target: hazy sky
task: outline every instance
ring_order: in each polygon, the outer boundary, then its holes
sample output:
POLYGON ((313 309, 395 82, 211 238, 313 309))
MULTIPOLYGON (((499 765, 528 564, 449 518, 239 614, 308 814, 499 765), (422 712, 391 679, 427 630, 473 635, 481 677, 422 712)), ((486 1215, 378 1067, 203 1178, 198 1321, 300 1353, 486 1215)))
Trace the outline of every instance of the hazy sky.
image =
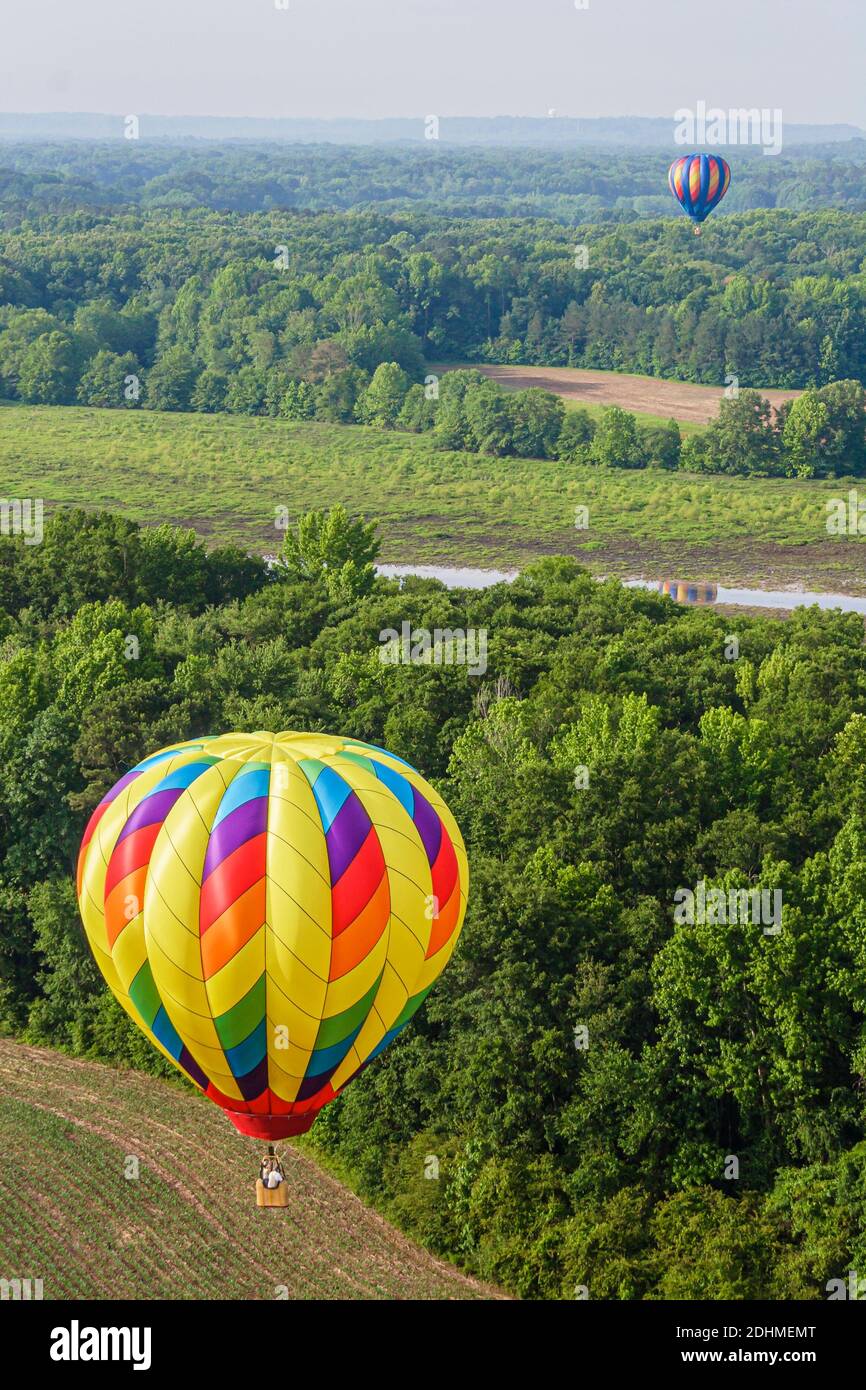
POLYGON ((288 9, 277 9, 282 0, 0 0, 0 107, 6 111, 60 111, 249 116, 522 115, 665 115, 703 99, 711 105, 782 108, 786 122, 850 121, 866 127, 866 0, 588 0, 587 10, 577 10, 574 0, 288 0, 288 9))

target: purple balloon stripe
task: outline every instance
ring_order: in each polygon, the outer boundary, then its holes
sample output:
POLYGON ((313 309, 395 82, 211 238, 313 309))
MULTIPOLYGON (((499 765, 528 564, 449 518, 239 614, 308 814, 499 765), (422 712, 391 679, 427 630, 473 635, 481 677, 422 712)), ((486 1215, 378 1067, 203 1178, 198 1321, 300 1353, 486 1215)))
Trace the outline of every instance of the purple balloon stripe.
POLYGON ((118 843, 134 832, 146 826, 163 822, 183 791, 183 788, 172 788, 144 798, 135 808, 126 822, 121 833, 118 837, 118 843))
POLYGON ((268 814, 268 796, 254 798, 244 803, 231 813, 213 829, 208 842, 203 871, 203 881, 232 853, 251 838, 266 831, 268 814))
POLYGON ((200 1087, 202 1090, 206 1090, 209 1083, 209 1079, 184 1044, 178 1060, 180 1064, 200 1087))
POLYGON ((352 792, 333 821, 326 835, 332 886, 335 885, 359 852, 371 829, 371 822, 357 795, 352 792))
POLYGON ((131 770, 118 780, 102 800, 100 805, 108 805, 131 783, 141 776, 141 772, 136 770, 131 770))
POLYGON ((268 1085, 268 1059, 266 1055, 258 1065, 250 1072, 243 1076, 235 1078, 237 1084, 245 1101, 250 1102, 257 1100, 264 1092, 268 1085))
POLYGON ((296 1101, 304 1101, 312 1099, 326 1086, 337 1069, 338 1063, 324 1071, 304 1078, 296 1096, 296 1101))
POLYGON ((430 804, 417 789, 413 787, 415 804, 413 819, 423 844, 430 866, 434 864, 438 855, 442 838, 442 825, 438 815, 430 804))

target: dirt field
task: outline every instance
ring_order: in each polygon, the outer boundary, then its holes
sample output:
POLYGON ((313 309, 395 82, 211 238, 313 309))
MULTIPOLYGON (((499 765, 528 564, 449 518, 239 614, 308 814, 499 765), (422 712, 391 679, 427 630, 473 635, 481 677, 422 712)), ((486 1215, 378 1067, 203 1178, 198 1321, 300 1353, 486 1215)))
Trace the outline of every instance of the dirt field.
POLYGON ((214 1104, 164 1081, 0 1039, 0 1279, 42 1279, 44 1299, 482 1299, 502 1296, 419 1249, 291 1143, 279 1145, 291 1197, 286 1210, 258 1210, 253 1191, 262 1144, 240 1136, 214 1104))
MULTIPOLYGON (((633 412, 674 419, 686 423, 704 425, 716 417, 724 389, 612 372, 565 368, 468 364, 439 364, 432 367, 432 371, 442 373, 460 366, 475 368, 507 389, 538 387, 584 405, 600 407, 614 405, 633 412)), ((797 391, 766 390, 761 392, 775 408, 801 393, 797 391)))

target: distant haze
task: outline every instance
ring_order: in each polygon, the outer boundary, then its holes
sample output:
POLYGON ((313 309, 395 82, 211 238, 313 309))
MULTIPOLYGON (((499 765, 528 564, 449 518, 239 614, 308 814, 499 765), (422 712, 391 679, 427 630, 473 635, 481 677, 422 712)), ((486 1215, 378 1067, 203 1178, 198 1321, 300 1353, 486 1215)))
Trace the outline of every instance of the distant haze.
POLYGON ((859 0, 739 0, 709 6, 690 0, 588 0, 588 9, 578 9, 574 0, 287 0, 288 9, 276 8, 283 0, 148 0, 145 5, 103 0, 42 0, 5 6, 0 54, 0 101, 5 112, 45 112, 377 119, 388 116, 593 116, 668 116, 703 99, 710 106, 782 108, 786 123, 866 125, 866 86, 861 75, 866 43, 866 4, 859 0))
MULTIPOLYGON (((138 119, 138 140, 188 143, 199 140, 347 144, 428 144, 428 125, 422 117, 369 120, 338 118, 329 120, 227 117, 168 117, 143 113, 138 119)), ((673 120, 631 117, 582 119, 521 117, 444 117, 438 123, 437 139, 441 146, 457 145, 576 147, 612 145, 664 149, 676 154, 673 120)), ((0 113, 0 140, 117 140, 123 138, 126 122, 124 116, 89 113, 42 114, 0 113)), ((805 145, 858 141, 849 151, 861 158, 866 154, 866 132, 852 125, 801 125, 788 123, 784 128, 785 149, 790 151, 805 145)), ((689 147, 702 148, 707 142, 694 138, 689 147)), ((755 147, 737 150, 739 155, 756 153, 755 147)))

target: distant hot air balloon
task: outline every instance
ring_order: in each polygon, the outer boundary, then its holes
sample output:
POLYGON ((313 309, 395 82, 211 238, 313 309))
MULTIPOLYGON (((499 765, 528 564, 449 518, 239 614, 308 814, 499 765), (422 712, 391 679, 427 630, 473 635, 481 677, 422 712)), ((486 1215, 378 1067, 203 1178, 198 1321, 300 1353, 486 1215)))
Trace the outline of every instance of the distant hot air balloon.
POLYGON ((669 184, 671 191, 687 214, 695 224, 695 235, 701 235, 700 225, 721 201, 728 189, 731 177, 730 167, 724 159, 717 155, 692 154, 682 156, 673 162, 669 170, 669 184))
POLYGON ((145 759, 118 781, 94 812, 83 838, 78 865, 79 904, 87 935, 104 977, 127 1013, 158 1048, 230 1117, 241 1133, 272 1141, 308 1130, 319 1110, 393 1040, 421 1004, 454 950, 465 913, 469 871, 459 828, 438 794, 402 759, 355 739, 318 734, 232 733, 174 745, 145 759))

